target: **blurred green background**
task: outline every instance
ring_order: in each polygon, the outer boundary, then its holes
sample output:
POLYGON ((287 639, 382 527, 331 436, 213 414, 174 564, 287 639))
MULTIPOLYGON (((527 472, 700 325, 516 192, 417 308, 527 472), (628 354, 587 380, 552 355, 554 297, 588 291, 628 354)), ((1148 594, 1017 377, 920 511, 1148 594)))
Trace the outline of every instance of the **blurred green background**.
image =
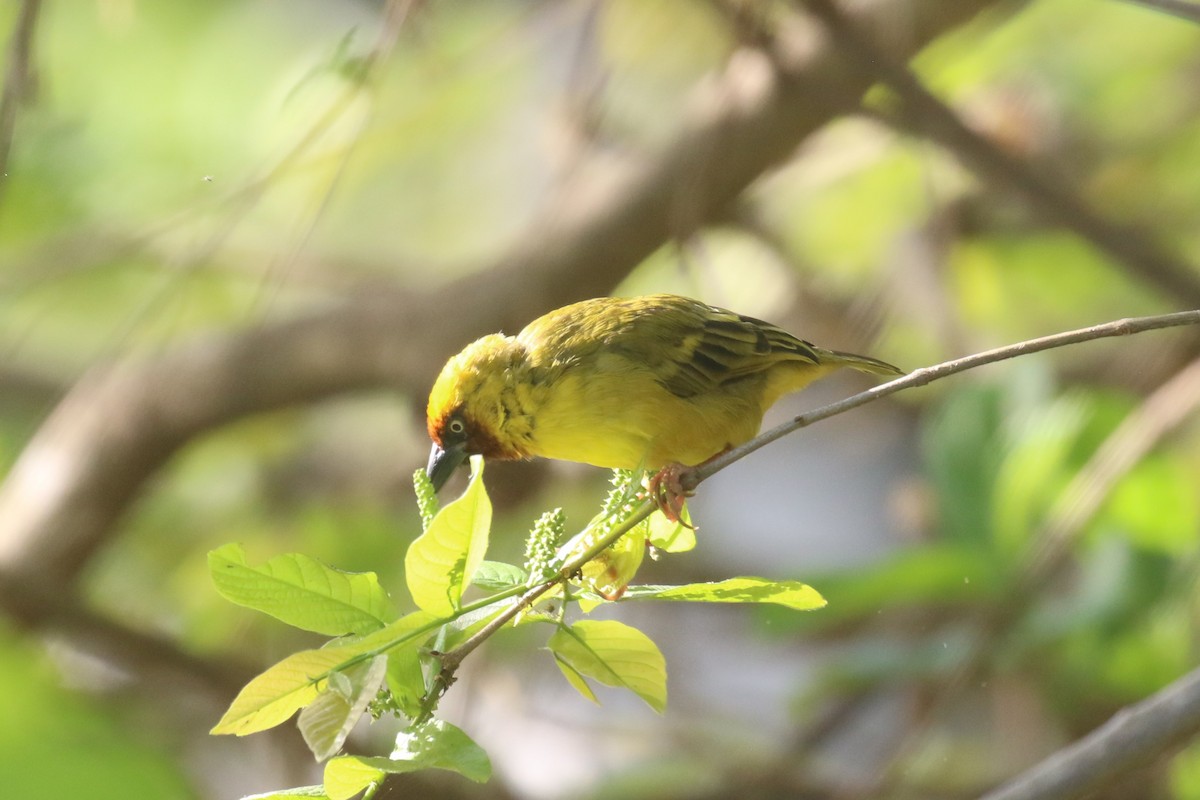
MULTIPOLYGON (((231 343, 388 298, 398 311, 465 288, 568 300, 596 284, 615 294, 677 291, 771 321, 826 346, 873 354, 910 369, 1006 343, 1108 320, 1196 307, 1199 295, 1200 25, 1135 2, 1075 0, 974 4, 987 10, 937 36, 910 61, 914 73, 968 124, 974 143, 947 148, 933 121, 889 88, 813 87, 814 106, 845 90, 844 108, 723 203, 693 202, 709 177, 740 166, 719 136, 658 205, 669 229, 651 255, 624 264, 620 229, 588 245, 607 271, 521 270, 513 255, 559 246, 557 234, 631 186, 617 175, 647 179, 704 117, 699 97, 757 47, 782 51, 820 29, 798 2, 669 0, 354 2, 347 0, 11 0, 0 7, 7 59, 1 132, 10 143, 0 189, 0 459, 10 478, 0 498, 0 572, 36 576, 37 592, 12 582, 0 594, 0 787, 17 798, 223 798, 314 782, 320 775, 293 728, 236 741, 206 735, 240 684, 269 663, 316 641, 219 599, 208 578, 205 552, 229 541, 244 542, 252 560, 299 551, 346 570, 373 570, 403 598, 402 553, 419 528, 409 477, 427 456, 422 405, 439 363, 466 343, 458 310, 402 341, 379 329, 381 358, 429 365, 423 379, 387 378, 387 363, 316 390, 308 376, 270 402, 195 428, 180 448, 146 455, 148 474, 67 568, 40 563, 53 531, 28 540, 27 513, 73 474, 72 419, 108 411, 96 387, 128 364, 188 362, 210 343, 231 343), (1077 203, 1063 218, 1047 212, 1046 185, 1077 203), (1085 233, 1088 219, 1130 247, 1124 255, 1085 233), (976 170, 979 149, 1000 155, 1000 168, 976 170)), ((672 700, 663 718, 615 691, 597 709, 571 692, 532 633, 515 632, 474 655, 442 708, 491 753, 497 776, 482 789, 454 776, 392 779, 383 796, 551 798, 974 797, 1197 666, 1200 641, 1200 434, 1194 329, 1094 342, 988 367, 830 420, 765 449, 706 483, 691 507, 701 533, 697 551, 648 565, 640 578, 661 583, 754 574, 811 582, 830 602, 812 614, 630 604, 612 613, 651 634, 667 655, 672 700)), ((562 505, 576 527, 597 510, 608 475, 572 465, 489 466, 488 486, 498 505, 497 555, 519 556, 522 533, 542 509, 562 505)), ((1200 798, 1200 746, 1189 746, 1095 796, 1200 798)), ((898 52, 940 2, 856 3, 898 52)), ((781 402, 768 423, 868 386, 848 375, 781 402)), ((389 728, 381 722, 351 739, 356 752, 386 752, 389 728)), ((140 392, 169 392, 172 372, 140 392)))

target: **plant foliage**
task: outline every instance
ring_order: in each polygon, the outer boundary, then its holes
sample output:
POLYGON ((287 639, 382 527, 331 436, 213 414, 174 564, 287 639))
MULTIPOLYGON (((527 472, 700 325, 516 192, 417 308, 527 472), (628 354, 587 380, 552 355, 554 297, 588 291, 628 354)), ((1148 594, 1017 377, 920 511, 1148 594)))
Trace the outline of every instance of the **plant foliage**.
POLYGON ((588 680, 630 690, 660 714, 667 703, 667 672, 662 652, 646 634, 622 622, 586 618, 597 606, 622 600, 648 599, 717 603, 768 603, 799 610, 821 608, 826 601, 809 585, 747 577, 678 586, 630 585, 646 551, 676 552, 692 548, 696 539, 685 521, 672 524, 637 498, 637 474, 619 470, 603 509, 580 534, 559 545, 566 523, 560 509, 545 513, 532 527, 524 566, 485 560, 493 513, 483 482, 483 460, 473 458, 471 479, 463 495, 439 509, 422 471, 415 476, 424 532, 408 548, 405 560, 406 585, 414 610, 401 615, 373 573, 346 573, 297 554, 280 555, 259 566, 250 566, 240 545, 229 544, 210 553, 209 565, 217 590, 232 602, 264 612, 298 628, 336 637, 321 648, 294 653, 260 674, 242 689, 212 733, 245 735, 277 726, 299 711, 299 728, 316 759, 326 762, 323 786, 295 788, 258 797, 321 797, 338 800, 373 794, 387 775, 425 769, 448 769, 480 783, 491 777, 488 755, 461 730, 436 716, 438 702, 453 680, 453 670, 474 645, 463 646, 517 622, 551 625, 547 647, 569 683, 590 701, 599 702, 588 680), (339 755, 348 735, 363 715, 394 715, 405 723, 389 756, 339 755))

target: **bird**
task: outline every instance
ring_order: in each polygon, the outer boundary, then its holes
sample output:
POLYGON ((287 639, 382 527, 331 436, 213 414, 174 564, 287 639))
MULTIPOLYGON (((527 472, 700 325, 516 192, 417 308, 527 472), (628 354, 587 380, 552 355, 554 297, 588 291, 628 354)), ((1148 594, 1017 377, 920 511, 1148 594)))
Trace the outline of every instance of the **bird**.
POLYGON ((448 360, 432 387, 427 406, 427 429, 433 443, 426 472, 436 491, 471 454, 499 460, 550 458, 609 468, 647 471, 650 495, 670 520, 678 520, 686 493, 678 480, 683 470, 705 462, 757 435, 765 412, 782 397, 841 367, 884 376, 903 375, 901 369, 878 359, 818 347, 770 323, 683 296, 656 294, 626 298, 600 297, 561 307, 536 319, 515 335, 489 334, 473 342, 448 360))

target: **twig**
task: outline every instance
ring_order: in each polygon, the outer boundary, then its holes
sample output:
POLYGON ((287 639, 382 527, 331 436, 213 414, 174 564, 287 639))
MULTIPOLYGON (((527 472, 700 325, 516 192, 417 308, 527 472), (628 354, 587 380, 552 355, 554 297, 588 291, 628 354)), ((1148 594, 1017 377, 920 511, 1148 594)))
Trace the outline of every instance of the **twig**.
POLYGON ((1106 723, 1082 739, 1063 749, 1001 787, 983 796, 980 800, 1070 800, 1084 796, 1091 790, 1131 769, 1152 759, 1200 731, 1200 669, 1179 679, 1146 700, 1121 710, 1106 723))
POLYGON ((1186 307, 1200 307, 1200 279, 1195 270, 1135 229, 1097 216, 1081 199, 973 131, 947 105, 927 90, 906 66, 896 61, 864 35, 858 26, 828 0, 805 0, 805 5, 823 22, 839 46, 856 58, 858 68, 888 86, 901 100, 902 123, 909 129, 931 137, 956 154, 965 165, 981 177, 1016 192, 1035 208, 1052 218, 1155 287, 1168 299, 1186 307))
POLYGON ((1124 319, 1025 341, 916 370, 905 376, 798 416, 713 459, 682 474, 680 480, 685 489, 693 489, 715 473, 766 445, 801 428, 905 389, 923 386, 933 381, 977 367, 1028 354, 1102 338, 1124 336, 1155 329, 1200 324, 1200 309, 1161 315, 1124 319))
MULTIPOLYGON (((1085 491, 1088 484, 1081 476, 1112 482, 1144 452, 1180 419, 1195 403, 1194 386, 1199 368, 1194 364, 1165 385, 1109 439, 1072 485, 1078 489, 1068 492, 1071 499, 1056 506, 1044 534, 1035 538, 1039 542, 1054 542, 1045 549, 1032 551, 1024 579, 1027 589, 998 615, 984 620, 952 682, 939 694, 938 702, 928 707, 919 724, 920 730, 932 723, 936 711, 967 684, 987 660, 987 642, 1025 607, 1023 602, 1033 596, 1034 584, 1046 580, 1063 555, 1063 548, 1095 511, 1104 496, 1085 491), (1109 453, 1119 453, 1119 463, 1110 463, 1109 453), (1176 402, 1183 393, 1191 402, 1176 402)), ((692 489, 713 474, 775 440, 811 424, 907 388, 911 388, 979 366, 1071 344, 1170 327, 1200 324, 1200 309, 1156 316, 1125 319, 1017 343, 914 371, 908 375, 796 417, 709 462, 684 473, 680 479, 686 489, 692 489)), ((882 783, 896 775, 901 759, 894 755, 890 766, 882 770, 880 784, 873 787, 872 796, 884 793, 882 783)))
POLYGON ((18 106, 31 98, 34 75, 32 64, 33 41, 42 0, 24 0, 20 9, 11 41, 2 94, 0 94, 0 199, 8 182, 8 162, 13 138, 18 106))
MULTIPOLYGON (((1150 330, 1187 325, 1200 324, 1200 310, 1147 317, 1125 319, 1026 341, 917 370, 903 377, 798 416, 715 459, 685 472, 681 477, 685 489, 693 489, 702 481, 776 439, 820 421, 905 389, 917 387, 980 366, 1049 349, 1101 338, 1127 335, 1150 330)), ((469 654, 552 588, 575 575, 579 570, 653 512, 655 506, 648 501, 641 504, 626 521, 562 567, 554 578, 534 586, 513 601, 511 605, 459 646, 439 656, 441 667, 435 681, 435 690, 439 693, 449 687, 460 664, 469 654)))
MULTIPOLYGON (((344 118, 363 88, 378 84, 382 66, 389 58, 405 26, 413 15, 421 11, 425 0, 389 0, 384 10, 381 29, 373 46, 364 57, 355 80, 326 111, 318 123, 271 172, 272 176, 282 176, 286 168, 303 153, 308 153, 338 118, 344 118)), ((285 253, 277 255, 268 268, 268 274, 282 266, 289 275, 300 255, 307 247, 321 219, 328 211, 338 185, 343 179, 349 165, 363 140, 363 136, 377 113, 377 102, 371 102, 356 127, 354 134, 337 155, 330 177, 311 213, 301 226, 302 230, 285 253)), ((275 180, 262 183, 263 191, 275 180)), ((263 196, 261 191, 254 199, 256 203, 263 196)))
POLYGON ((650 515, 657 508, 651 501, 645 501, 628 517, 611 531, 598 539, 585 551, 564 564, 552 578, 531 588, 515 600, 509 607, 461 644, 438 657, 441 667, 435 679, 437 689, 442 692, 453 682, 455 672, 465 658, 526 608, 530 607, 545 593, 576 575, 585 565, 603 552, 650 515))

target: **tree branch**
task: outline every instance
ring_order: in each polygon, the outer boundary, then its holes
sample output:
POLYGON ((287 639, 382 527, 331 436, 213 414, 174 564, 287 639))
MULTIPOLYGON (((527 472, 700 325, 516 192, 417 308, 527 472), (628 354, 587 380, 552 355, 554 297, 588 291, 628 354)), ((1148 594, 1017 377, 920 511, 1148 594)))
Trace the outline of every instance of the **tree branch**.
MULTIPOLYGON (((686 490, 693 490, 701 482, 773 441, 809 425, 856 408, 905 389, 914 388, 975 368, 1016 357, 1102 338, 1130 335, 1145 331, 1189 325, 1200 325, 1200 310, 1147 317, 1125 319, 1021 342, 916 370, 908 375, 798 416, 756 437, 743 445, 699 466, 684 471, 680 480, 686 490)), ((584 552, 570 559, 556 574, 554 578, 531 587, 518 597, 503 611, 459 646, 439 656, 441 667, 436 679, 437 692, 445 691, 453 682, 455 672, 465 658, 526 608, 530 607, 551 588, 575 576, 582 567, 609 547, 655 510, 653 502, 643 501, 623 523, 594 543, 584 552)), ((1172 421, 1179 421, 1179 414, 1169 414, 1166 420, 1156 423, 1155 431, 1164 432, 1172 421)), ((1183 381, 1188 388, 1197 378, 1189 372, 1183 381)))
POLYGON ((1082 739, 1063 749, 1001 787, 983 796, 980 800, 1070 800, 1083 797, 1092 790, 1130 770, 1159 756, 1200 731, 1200 669, 1179 679, 1146 700, 1121 710, 1106 723, 1082 739))
POLYGON ((955 671, 937 689, 936 697, 922 707, 889 763, 871 789, 875 794, 885 794, 895 783, 903 783, 907 757, 917 751, 924 736, 955 697, 975 684, 992 659, 998 642, 1028 612, 1047 585, 1067 562, 1073 544, 1096 514, 1118 481, 1200 406, 1200 358, 1163 383, 1108 436, 1066 486, 1031 539, 1023 555, 1016 587, 1009 602, 986 609, 968 624, 970 635, 955 671))
POLYGON ((254 676, 257 670, 250 665, 209 659, 184 651, 174 641, 122 625, 85 607, 74 594, 0 575, 0 603, 10 618, 22 627, 49 630, 70 638, 74 646, 136 676, 142 681, 177 690, 185 684, 201 690, 217 700, 224 701, 254 676))
POLYGON ((828 0, 805 0, 805 4, 828 28, 835 41, 856 61, 857 68, 888 86, 901 99, 900 122, 911 132, 929 136, 957 155, 963 164, 984 180, 1017 193, 1033 207, 1092 244, 1096 248, 1157 289, 1168 300, 1186 307, 1200 307, 1200 275, 1192 266, 1163 249, 1137 229, 1106 220, 1094 213, 1081 199, 970 129, 948 106, 927 90, 908 68, 887 54, 828 0))

